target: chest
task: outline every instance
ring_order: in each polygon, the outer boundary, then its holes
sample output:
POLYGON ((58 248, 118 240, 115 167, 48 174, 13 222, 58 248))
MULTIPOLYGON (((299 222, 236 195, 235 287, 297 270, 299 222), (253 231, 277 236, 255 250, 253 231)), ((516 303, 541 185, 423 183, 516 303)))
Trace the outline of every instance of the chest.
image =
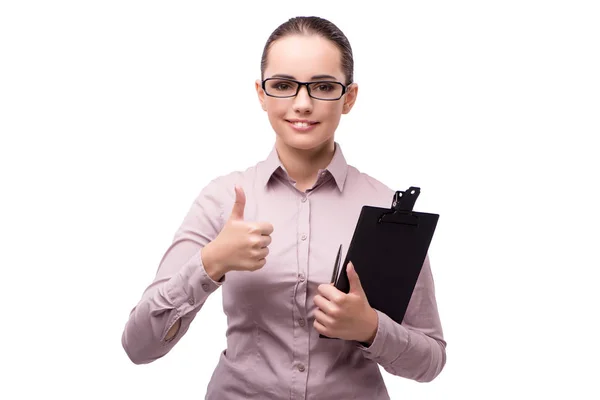
POLYGON ((305 196, 299 193, 295 196, 284 193, 278 198, 265 200, 248 198, 245 219, 249 221, 270 222, 274 227, 266 263, 263 268, 252 272, 232 272, 227 275, 227 280, 223 288, 225 307, 259 308, 284 309, 292 299, 298 299, 299 293, 305 292, 307 296, 314 296, 318 285, 330 283, 338 248, 342 244, 342 261, 345 256, 362 206, 361 201, 353 202, 335 195, 320 196, 316 193, 305 196))

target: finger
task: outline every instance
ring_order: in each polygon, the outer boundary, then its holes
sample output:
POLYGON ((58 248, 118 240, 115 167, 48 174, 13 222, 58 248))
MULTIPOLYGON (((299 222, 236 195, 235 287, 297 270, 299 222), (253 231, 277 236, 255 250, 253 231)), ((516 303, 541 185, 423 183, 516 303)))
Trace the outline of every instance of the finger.
POLYGON ((359 277, 351 261, 349 263, 346 270, 347 271, 348 281, 349 279, 350 292, 356 293, 359 292, 363 291, 362 285, 360 281, 359 277))
POLYGON ((346 294, 342 292, 333 285, 329 284, 320 284, 317 289, 318 294, 325 298, 329 301, 334 302, 340 305, 345 295, 346 294))
POLYGON ((254 271, 260 269, 266 265, 266 258, 263 258, 256 261, 249 265, 248 269, 252 271, 254 271))
POLYGON ((317 309, 314 314, 315 318, 315 320, 325 327, 331 327, 335 324, 335 320, 323 312, 319 309, 317 309))
POLYGON ((271 236, 266 235, 262 235, 259 240, 258 243, 261 248, 263 248, 268 246, 271 244, 272 240, 271 236))
POLYGON ((316 320, 315 320, 313 324, 314 328, 318 331, 317 332, 323 335, 331 337, 331 333, 330 335, 328 329, 316 320))
POLYGON ((249 241, 251 248, 255 249, 259 249, 264 248, 269 246, 272 240, 270 236, 262 236, 264 235, 258 236, 254 235, 249 237, 249 241))
POLYGON ((333 316, 335 317, 339 312, 339 308, 334 304, 325 298, 319 295, 316 295, 313 300, 314 303, 317 308, 322 312, 328 315, 333 316))
POLYGON ((269 253, 269 248, 267 247, 262 247, 264 248, 256 249, 253 252, 253 258, 259 260, 267 257, 269 253))
POLYGON ((258 232, 262 235, 270 235, 273 233, 274 229, 272 224, 267 222, 260 222, 256 223, 256 231, 258 232))
POLYGON ((235 200, 231 214, 230 219, 243 220, 244 216, 244 211, 246 203, 246 197, 243 188, 239 187, 236 184, 234 188, 235 192, 235 200))

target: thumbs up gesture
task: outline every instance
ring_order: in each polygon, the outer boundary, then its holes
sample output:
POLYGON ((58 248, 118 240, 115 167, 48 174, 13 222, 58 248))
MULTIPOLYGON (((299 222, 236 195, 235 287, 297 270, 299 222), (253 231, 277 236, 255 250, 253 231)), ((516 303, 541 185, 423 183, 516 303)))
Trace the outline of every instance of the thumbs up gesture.
POLYGON ((221 276, 230 271, 236 270, 241 271, 254 271, 263 267, 266 263, 266 258, 269 252, 268 246, 271 242, 272 224, 265 222, 250 222, 244 220, 244 212, 246 201, 245 193, 241 187, 235 186, 235 202, 230 217, 217 237, 203 248, 202 257, 205 267, 217 272, 213 276, 221 276))
POLYGON ((314 327, 319 333, 329 337, 362 342, 371 344, 376 334, 378 325, 378 316, 376 311, 370 306, 358 275, 351 261, 346 268, 350 286, 348 294, 339 290, 332 284, 321 284, 317 289, 319 294, 314 297, 314 303, 317 308, 314 314, 315 318, 314 327))

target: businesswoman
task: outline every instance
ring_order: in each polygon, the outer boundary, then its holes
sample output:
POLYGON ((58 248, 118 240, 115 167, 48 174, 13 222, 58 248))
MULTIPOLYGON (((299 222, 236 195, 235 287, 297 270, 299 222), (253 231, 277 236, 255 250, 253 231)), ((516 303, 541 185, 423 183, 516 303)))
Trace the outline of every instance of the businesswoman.
POLYGON ((353 54, 347 38, 333 23, 317 17, 291 18, 275 30, 266 42, 261 63, 261 79, 255 82, 258 99, 275 133, 274 145, 268 157, 247 169, 216 177, 200 191, 161 261, 155 278, 131 312, 122 336, 122 344, 128 356, 136 364, 149 363, 167 354, 184 335, 207 299, 222 287, 223 305, 227 318, 227 348, 223 350, 207 389, 206 399, 389 399, 378 365, 393 375, 424 382, 433 380, 445 366, 446 347, 438 314, 430 265, 427 256, 402 325, 370 306, 352 264, 348 265, 349 293, 342 293, 330 284, 333 259, 340 243, 347 249, 362 205, 388 207, 395 191, 346 163, 340 144, 333 139, 341 116, 350 112, 357 98, 358 86, 353 81, 353 54), (319 338, 319 333, 337 339, 319 338))

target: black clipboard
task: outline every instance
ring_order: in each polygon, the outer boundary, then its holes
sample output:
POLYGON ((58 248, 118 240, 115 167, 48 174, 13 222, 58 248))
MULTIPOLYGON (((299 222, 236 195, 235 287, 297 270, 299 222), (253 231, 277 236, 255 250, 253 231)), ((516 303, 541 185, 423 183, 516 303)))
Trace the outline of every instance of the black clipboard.
MULTIPOLYGON (((420 188, 411 186, 408 190, 395 192, 390 209, 366 205, 362 207, 349 248, 334 287, 345 293, 349 293, 349 284, 346 268, 349 262, 352 261, 371 307, 384 313, 398 323, 402 322, 434 234, 440 215, 413 211, 413 207, 420 192, 420 188)), ((330 338, 321 334, 318 337, 330 338)))

